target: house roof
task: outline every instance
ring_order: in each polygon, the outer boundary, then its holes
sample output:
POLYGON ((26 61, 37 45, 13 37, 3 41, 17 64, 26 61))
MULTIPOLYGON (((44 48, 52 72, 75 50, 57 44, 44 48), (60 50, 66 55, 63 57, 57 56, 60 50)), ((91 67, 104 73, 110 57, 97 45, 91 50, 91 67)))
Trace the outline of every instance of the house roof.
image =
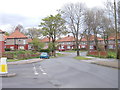
POLYGON ((69 36, 62 38, 56 41, 59 42, 68 42, 75 41, 75 38, 72 36, 67 35, 69 36))
MULTIPOLYGON (((95 36, 93 35, 90 36, 90 41, 93 41, 95 36)), ((97 40, 104 40, 100 37, 97 37, 97 40)))
MULTIPOLYGON (((91 35, 90 37, 90 41, 94 41, 94 35, 91 35)), ((87 41, 87 39, 85 37, 80 40, 82 41, 87 41)), ((100 37, 97 37, 97 40, 104 40, 100 37)))
MULTIPOLYGON (((46 37, 40 40, 42 42, 49 42, 49 39, 50 38, 46 37)), ((50 39, 51 42, 53 40, 51 39, 50 39)))
POLYGON ((6 40, 8 36, 4 35, 3 36, 5 40, 6 40))
MULTIPOLYGON (((108 36, 108 40, 112 40, 116 39, 116 35, 114 34, 112 34, 109 38, 108 36)), ((118 39, 120 39, 120 33, 118 33, 117 38, 118 39)))
POLYGON ((84 38, 82 38, 81 41, 88 41, 84 38))
POLYGON ((18 30, 20 29, 16 29, 13 33, 8 36, 7 38, 27 38, 27 36, 26 36, 22 33, 18 30))
POLYGON ((0 33, 6 33, 4 31, 0 30, 0 33))
POLYGON ((31 43, 32 41, 32 39, 27 39, 28 43, 31 43))

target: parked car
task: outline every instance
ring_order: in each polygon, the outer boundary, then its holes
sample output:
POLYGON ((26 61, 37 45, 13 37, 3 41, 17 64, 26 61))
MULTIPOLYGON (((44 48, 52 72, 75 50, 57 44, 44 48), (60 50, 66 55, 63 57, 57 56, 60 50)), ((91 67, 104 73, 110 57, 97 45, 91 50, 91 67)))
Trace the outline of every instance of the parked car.
POLYGON ((40 58, 44 58, 49 59, 50 56, 49 55, 47 52, 43 52, 40 54, 40 58))
POLYGON ((57 49, 60 51, 65 51, 65 49, 57 49))

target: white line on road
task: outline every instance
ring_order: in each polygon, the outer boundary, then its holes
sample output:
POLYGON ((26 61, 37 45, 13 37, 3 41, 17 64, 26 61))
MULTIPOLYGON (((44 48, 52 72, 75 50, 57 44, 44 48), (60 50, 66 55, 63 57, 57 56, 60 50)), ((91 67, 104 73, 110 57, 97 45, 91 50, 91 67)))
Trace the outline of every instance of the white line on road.
POLYGON ((36 75, 40 74, 38 73, 36 68, 34 64, 33 65, 33 70, 35 75, 36 75))
POLYGON ((40 64, 39 69, 41 70, 42 74, 45 74, 43 75, 47 74, 43 69, 40 64))

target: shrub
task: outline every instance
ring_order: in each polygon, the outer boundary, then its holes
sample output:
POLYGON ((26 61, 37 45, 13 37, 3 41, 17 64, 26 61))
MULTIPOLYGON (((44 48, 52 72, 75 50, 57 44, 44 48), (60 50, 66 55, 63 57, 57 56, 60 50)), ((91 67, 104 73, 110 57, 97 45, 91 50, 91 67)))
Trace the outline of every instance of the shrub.
POLYGON ((106 58, 116 58, 116 53, 114 52, 109 51, 108 53, 108 57, 106 58))
POLYGON ((50 49, 41 49, 40 52, 45 52, 50 53, 50 49))
POLYGON ((9 48, 5 48, 5 51, 11 51, 11 49, 9 48))

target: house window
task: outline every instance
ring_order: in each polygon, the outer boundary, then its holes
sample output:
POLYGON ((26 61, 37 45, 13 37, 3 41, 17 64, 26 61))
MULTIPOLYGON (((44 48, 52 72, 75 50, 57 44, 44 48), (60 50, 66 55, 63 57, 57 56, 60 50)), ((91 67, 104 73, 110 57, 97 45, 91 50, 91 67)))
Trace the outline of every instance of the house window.
POLYGON ((80 47, 83 48, 85 48, 85 46, 80 47))
POLYGON ((95 47, 91 46, 90 45, 90 49, 93 49, 95 47))
POLYGON ((11 46, 10 49, 13 50, 14 50, 14 46, 11 46))
POLYGON ((26 40, 23 40, 23 44, 26 44, 26 40))
POLYGON ((120 40, 118 40, 118 43, 120 43, 120 40))
POLYGON ((24 46, 19 46, 20 51, 21 50, 24 50, 24 46))
POLYGON ((113 45, 109 45, 109 49, 113 49, 113 45))
POLYGON ((67 46, 67 49, 70 49, 70 46, 67 46))

